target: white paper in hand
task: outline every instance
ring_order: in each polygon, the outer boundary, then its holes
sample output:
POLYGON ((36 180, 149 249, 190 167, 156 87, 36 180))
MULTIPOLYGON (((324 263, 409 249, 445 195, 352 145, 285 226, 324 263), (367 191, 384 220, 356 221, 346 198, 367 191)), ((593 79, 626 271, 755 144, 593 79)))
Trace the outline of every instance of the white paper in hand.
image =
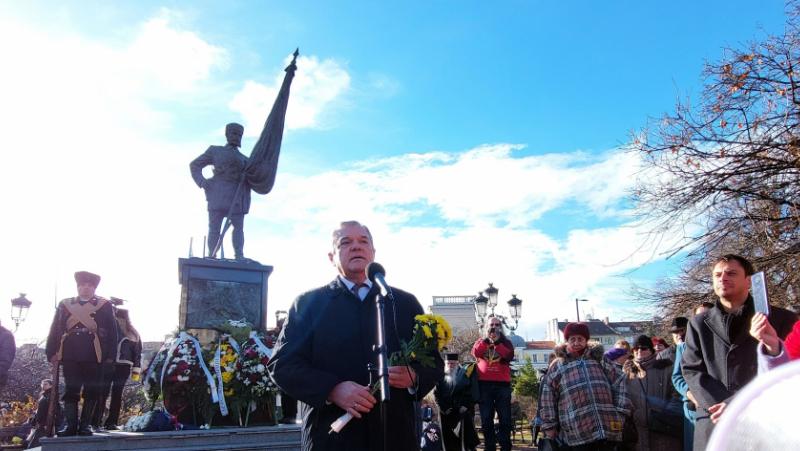
POLYGON ((769 304, 764 272, 759 272, 751 275, 751 289, 756 311, 762 313, 767 316, 769 316, 769 304))

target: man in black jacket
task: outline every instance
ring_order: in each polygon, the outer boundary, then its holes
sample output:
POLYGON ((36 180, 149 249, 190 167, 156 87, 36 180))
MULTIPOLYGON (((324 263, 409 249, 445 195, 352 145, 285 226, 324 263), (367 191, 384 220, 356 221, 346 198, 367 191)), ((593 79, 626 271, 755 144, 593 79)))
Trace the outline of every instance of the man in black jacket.
MULTIPOLYGON (((376 297, 380 290, 366 278, 365 269, 373 261, 375 251, 369 230, 357 221, 342 222, 333 233, 333 250, 327 255, 340 274, 327 285, 300 295, 292 305, 270 363, 273 377, 281 389, 300 400, 303 423, 301 448, 305 451, 375 451, 383 449, 383 427, 381 423, 381 409, 385 409, 388 451, 419 451, 420 438, 417 432, 415 403, 429 392, 443 375, 443 362, 437 352, 434 367, 426 367, 413 360, 409 366, 391 366, 388 370, 391 399, 384 404, 377 401, 381 394, 370 392, 371 375, 367 364, 377 368, 377 355, 373 348, 376 335, 376 297), (347 412, 354 417, 340 432, 329 433, 332 423, 347 412)), ((388 354, 400 350, 400 340, 409 341, 412 336, 415 316, 424 313, 415 296, 393 287, 394 301, 386 304, 385 334, 388 354)))
MULTIPOLYGON (((691 319, 687 332, 686 347, 682 357, 682 372, 690 391, 698 401, 694 439, 694 450, 704 450, 715 425, 736 393, 757 375, 756 351, 758 343, 749 333, 752 318, 755 312, 753 299, 750 295, 750 277, 754 272, 753 266, 746 258, 733 254, 728 254, 715 261, 712 271, 714 293, 720 298, 713 308, 691 319)), ((785 337, 796 320, 796 315, 779 307, 771 307, 769 320, 780 337, 785 337)))
POLYGON ((100 276, 84 271, 75 272, 78 296, 62 300, 58 305, 47 340, 46 355, 53 365, 62 364, 65 387, 63 396, 66 427, 58 432, 58 436, 93 435, 90 425, 101 382, 101 365, 113 363, 114 351, 117 341, 117 330, 111 303, 107 300, 94 294, 100 280, 100 276), (83 405, 78 423, 78 403, 83 398, 83 405))

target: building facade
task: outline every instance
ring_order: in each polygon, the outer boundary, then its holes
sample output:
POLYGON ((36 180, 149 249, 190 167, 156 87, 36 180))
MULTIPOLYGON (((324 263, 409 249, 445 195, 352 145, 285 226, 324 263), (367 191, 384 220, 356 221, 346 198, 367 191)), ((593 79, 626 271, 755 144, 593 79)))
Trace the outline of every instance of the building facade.
POLYGON ((457 296, 433 296, 433 303, 430 309, 431 313, 439 315, 445 318, 451 326, 454 331, 477 328, 478 324, 476 320, 474 305, 473 300, 475 295, 459 295, 457 296))
POLYGON ((518 367, 525 363, 526 358, 530 358, 533 366, 537 369, 546 369, 548 365, 550 356, 553 352, 556 343, 553 341, 526 341, 524 347, 519 347, 515 348, 515 360, 514 365, 518 367))
MULTIPOLYGON (((653 321, 634 321, 612 322, 605 318, 604 320, 594 319, 590 319, 584 322, 589 328, 591 340, 598 342, 608 349, 618 340, 622 339, 632 343, 639 335, 646 334, 652 334, 655 325, 653 321)), ((570 321, 564 320, 553 319, 548 322, 546 333, 546 339, 553 341, 557 344, 564 343, 563 333, 564 329, 570 321)))

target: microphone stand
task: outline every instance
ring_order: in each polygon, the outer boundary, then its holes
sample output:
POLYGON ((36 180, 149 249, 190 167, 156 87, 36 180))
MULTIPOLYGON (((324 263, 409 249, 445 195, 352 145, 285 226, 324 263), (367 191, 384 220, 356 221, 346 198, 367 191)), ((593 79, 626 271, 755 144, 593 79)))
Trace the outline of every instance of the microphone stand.
POLYGON ((387 430, 387 406, 386 402, 390 400, 390 392, 388 372, 388 352, 386 344, 385 327, 385 309, 386 297, 379 293, 376 297, 377 329, 377 344, 376 349, 378 353, 378 376, 380 381, 381 395, 381 422, 383 442, 383 451, 387 450, 388 439, 387 430))

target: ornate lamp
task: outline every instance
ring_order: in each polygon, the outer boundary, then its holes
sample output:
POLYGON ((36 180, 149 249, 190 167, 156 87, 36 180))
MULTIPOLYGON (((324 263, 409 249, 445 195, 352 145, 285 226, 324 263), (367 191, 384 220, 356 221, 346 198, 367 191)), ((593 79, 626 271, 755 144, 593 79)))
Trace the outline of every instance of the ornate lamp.
POLYGON ((19 324, 25 320, 27 314, 32 302, 25 297, 25 293, 20 293, 20 296, 11 300, 11 318, 15 324, 15 332, 18 328, 19 324))
POLYGON ((488 298, 488 305, 491 309, 493 314, 498 302, 498 289, 494 287, 492 283, 489 283, 489 287, 483 291, 488 298))
POLYGON ((521 311, 522 299, 517 298, 515 294, 512 294, 512 298, 508 300, 507 304, 509 309, 510 316, 515 322, 515 326, 512 328, 509 326, 514 331, 518 325, 518 322, 521 317, 521 311))
POLYGON ((486 314, 487 306, 489 300, 480 292, 473 300, 474 306, 477 321, 482 327, 484 323, 484 319, 486 314))

